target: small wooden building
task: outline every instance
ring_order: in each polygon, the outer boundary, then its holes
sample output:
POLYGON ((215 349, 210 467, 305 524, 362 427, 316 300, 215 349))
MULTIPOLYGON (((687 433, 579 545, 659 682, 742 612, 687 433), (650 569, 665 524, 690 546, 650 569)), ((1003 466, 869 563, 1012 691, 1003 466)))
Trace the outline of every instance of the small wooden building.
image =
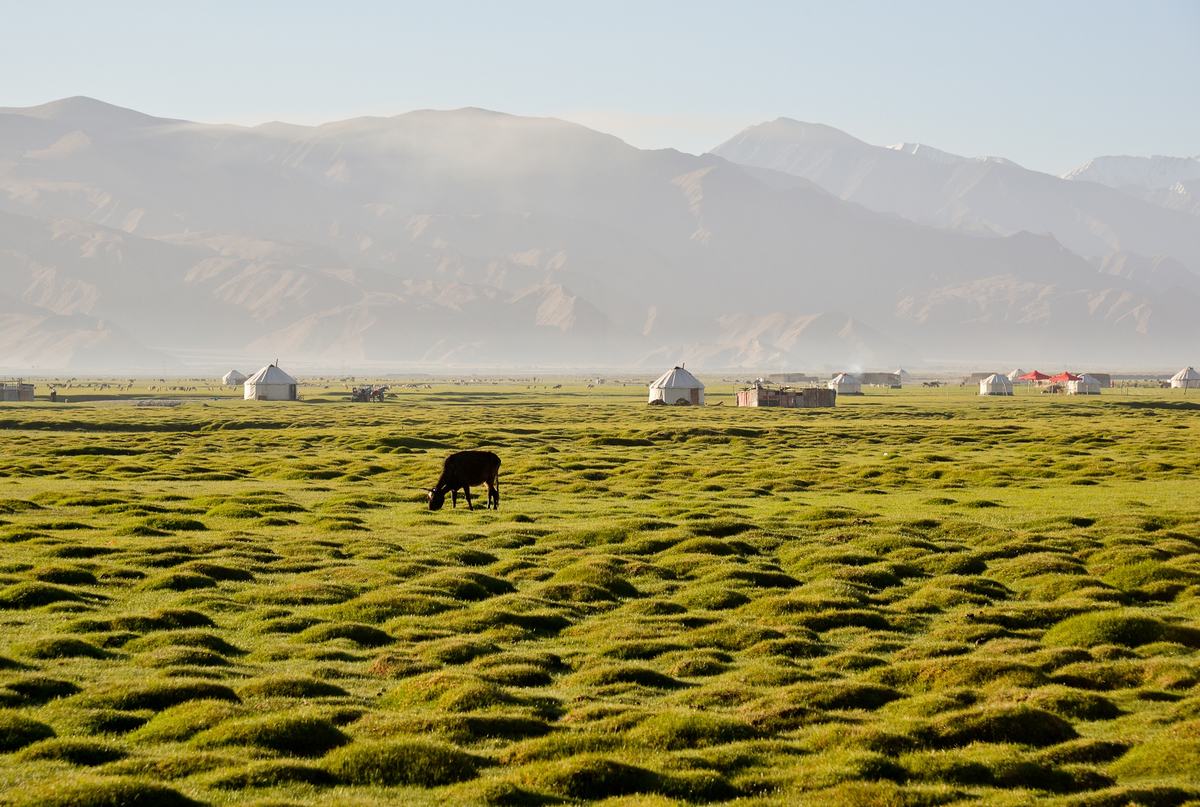
POLYGON ((793 389, 781 387, 770 387, 760 384, 737 392, 737 406, 749 407, 807 408, 835 407, 837 394, 835 390, 815 387, 809 388, 793 389))
POLYGON ((0 401, 9 402, 30 402, 34 401, 35 388, 33 384, 18 382, 0 382, 0 401))

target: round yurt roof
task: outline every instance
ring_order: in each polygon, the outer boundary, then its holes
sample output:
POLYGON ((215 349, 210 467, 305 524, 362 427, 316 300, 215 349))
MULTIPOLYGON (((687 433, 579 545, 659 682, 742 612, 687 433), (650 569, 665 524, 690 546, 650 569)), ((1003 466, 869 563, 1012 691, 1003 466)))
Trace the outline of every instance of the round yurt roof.
POLYGON ((284 371, 274 364, 270 364, 260 369, 246 380, 245 384, 297 384, 296 379, 284 371))
POLYGON ((1004 382, 1009 381, 1008 377, 993 373, 982 380, 987 384, 999 383, 1003 384, 1004 382))
POLYGON ((856 377, 846 373, 838 373, 832 380, 838 383, 845 382, 856 383, 859 381, 856 377))
POLYGON ((1009 372, 1006 376, 1011 380, 1017 380, 1027 372, 1020 368, 1016 368, 1009 372))
POLYGON ((704 385, 692 374, 681 366, 676 366, 662 375, 649 385, 651 389, 662 389, 666 388, 679 389, 705 389, 704 385))
POLYGON ((238 370, 234 369, 231 370, 223 376, 223 381, 226 383, 238 382, 239 383, 245 380, 246 376, 238 370))
POLYGON ((1182 369, 1173 376, 1171 380, 1174 381, 1200 381, 1200 372, 1197 372, 1193 367, 1189 366, 1182 369))
POLYGON ((1084 383, 1089 384, 1100 384, 1099 380, 1090 374, 1085 373, 1080 376, 1078 380, 1084 383))

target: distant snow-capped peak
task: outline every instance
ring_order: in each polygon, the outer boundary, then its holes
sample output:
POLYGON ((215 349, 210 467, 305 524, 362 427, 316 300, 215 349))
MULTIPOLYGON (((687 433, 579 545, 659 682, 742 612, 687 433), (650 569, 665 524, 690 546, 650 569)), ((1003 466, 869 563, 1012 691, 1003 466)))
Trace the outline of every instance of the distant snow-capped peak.
POLYGON ((1061 176, 1066 180, 1089 181, 1120 189, 1135 188, 1145 190, 1167 189, 1183 182, 1200 179, 1200 157, 1176 157, 1156 155, 1149 157, 1123 156, 1107 156, 1097 157, 1061 176))

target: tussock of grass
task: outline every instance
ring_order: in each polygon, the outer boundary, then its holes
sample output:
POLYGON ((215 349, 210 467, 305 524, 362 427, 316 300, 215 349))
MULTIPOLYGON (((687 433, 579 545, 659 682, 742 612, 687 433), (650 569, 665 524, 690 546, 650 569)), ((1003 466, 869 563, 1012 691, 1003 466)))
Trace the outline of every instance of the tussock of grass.
POLYGON ((930 739, 938 747, 961 747, 974 742, 993 743, 1011 743, 1038 747, 1052 745, 1074 739, 1078 736, 1070 722, 1049 712, 1027 706, 985 708, 953 713, 940 718, 931 726, 930 739))
POLYGON ((110 657, 112 654, 90 642, 70 636, 50 637, 26 644, 17 646, 16 651, 21 655, 28 658, 40 660, 74 658, 85 658, 102 659, 110 657))
POLYGON ((294 698, 344 697, 349 694, 342 688, 331 683, 310 678, 291 676, 276 676, 251 681, 239 687, 238 694, 242 697, 271 697, 294 698))
POLYGON ((253 764, 239 770, 217 774, 208 781, 209 786, 223 790, 242 790, 250 788, 271 788, 297 784, 317 786, 329 786, 334 784, 334 777, 327 771, 319 767, 291 762, 268 761, 253 764))
POLYGON ((261 717, 229 720, 221 723, 196 735, 193 740, 199 747, 206 748, 243 745, 260 747, 291 755, 311 757, 318 756, 349 742, 349 738, 328 720, 312 716, 291 716, 274 714, 261 717))
POLYGON ((36 582, 22 582, 0 589, 0 609, 17 609, 24 610, 62 602, 80 602, 84 599, 73 590, 55 584, 36 582))
POLYGON ((136 710, 143 709, 160 710, 190 701, 209 700, 220 700, 234 702, 239 700, 235 692, 227 686, 209 681, 199 680, 164 680, 145 683, 116 683, 88 690, 83 696, 88 705, 124 710, 136 710))
POLYGON ((2 710, 0 714, 0 753, 11 753, 39 741, 54 737, 55 733, 51 727, 41 722, 14 711, 2 710))
POLYGON ((651 716, 626 735, 632 742, 664 750, 675 750, 721 744, 752 738, 758 734, 757 730, 747 722, 714 714, 698 712, 668 712, 651 716))
POLYGON ((20 807, 198 807, 199 803, 188 798, 172 788, 146 780, 105 777, 107 778, 65 779, 57 778, 20 793, 14 803, 20 807))
POLYGON ((481 759, 448 745, 415 738, 401 741, 371 742, 358 742, 332 752, 324 760, 324 766, 339 781, 354 785, 377 786, 412 785, 422 787, 435 787, 474 778, 482 763, 481 759))
POLYGON ((362 647, 378 647, 391 644, 395 641, 393 637, 384 631, 366 624, 352 623, 326 623, 316 625, 301 632, 298 639, 307 643, 317 643, 341 639, 347 640, 362 647))
POLYGON ((21 751, 18 758, 22 761, 58 761, 79 766, 97 766, 124 758, 127 752, 112 744, 73 738, 52 738, 30 745, 21 751))
POLYGON ((146 724, 131 735, 131 739, 152 742, 171 742, 188 740, 196 734, 225 720, 241 715, 244 710, 237 705, 225 700, 195 700, 167 708, 158 712, 146 724))
POLYGON ((1090 647, 1113 644, 1131 647, 1135 647, 1165 640, 1174 641, 1192 647, 1200 647, 1200 629, 1171 626, 1151 616, 1127 610, 1114 610, 1081 614, 1062 621, 1046 632, 1043 641, 1048 645, 1090 647))

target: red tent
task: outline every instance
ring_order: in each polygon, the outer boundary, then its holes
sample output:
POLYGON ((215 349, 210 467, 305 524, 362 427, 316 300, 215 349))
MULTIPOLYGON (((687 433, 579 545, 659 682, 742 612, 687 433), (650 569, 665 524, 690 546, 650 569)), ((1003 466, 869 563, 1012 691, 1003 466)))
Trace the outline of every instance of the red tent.
POLYGON ((1019 376, 1018 380, 1029 381, 1039 381, 1050 380, 1050 376, 1047 375, 1035 370, 1019 376))
POLYGON ((1077 381, 1082 378, 1067 371, 1061 373, 1054 376, 1049 379, 1051 382, 1058 383, 1073 381, 1077 381))

